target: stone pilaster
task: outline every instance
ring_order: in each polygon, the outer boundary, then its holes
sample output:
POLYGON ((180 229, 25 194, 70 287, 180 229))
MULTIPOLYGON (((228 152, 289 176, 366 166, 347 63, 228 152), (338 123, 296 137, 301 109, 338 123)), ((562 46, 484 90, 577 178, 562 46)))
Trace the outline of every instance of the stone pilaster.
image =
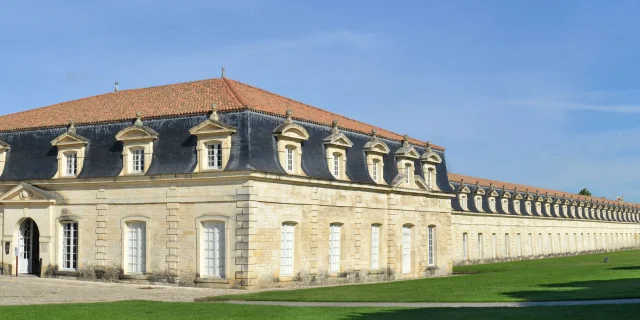
POLYGON ((386 236, 387 242, 387 269, 395 274, 400 273, 398 255, 399 251, 398 247, 399 241, 398 243, 397 222, 397 212, 400 208, 400 195, 389 194, 387 198, 386 236))
POLYGON ((179 201, 179 192, 176 185, 171 185, 166 193, 167 201, 166 207, 167 211, 166 220, 168 224, 168 227, 166 231, 167 237, 166 247, 168 252, 166 258, 167 267, 169 274, 175 277, 179 277, 179 271, 178 267, 179 263, 179 210, 180 206, 179 201))
POLYGON ((95 257, 96 265, 96 269, 103 269, 105 266, 107 241, 106 237, 107 231, 106 225, 107 221, 107 203, 106 205, 107 194, 105 186, 100 186, 96 195, 97 202, 96 209, 97 212, 96 217, 96 227, 95 231, 96 237, 96 242, 95 244, 96 248, 95 257))
POLYGON ((258 202, 251 197, 255 194, 254 185, 254 181, 246 181, 241 187, 236 189, 236 195, 241 196, 246 196, 246 200, 236 201, 236 207, 241 210, 236 216, 235 243, 235 279, 236 287, 242 288, 257 285, 257 276, 256 271, 251 269, 256 252, 255 244, 258 240, 255 230, 251 228, 251 224, 256 222, 256 215, 258 206, 258 202))

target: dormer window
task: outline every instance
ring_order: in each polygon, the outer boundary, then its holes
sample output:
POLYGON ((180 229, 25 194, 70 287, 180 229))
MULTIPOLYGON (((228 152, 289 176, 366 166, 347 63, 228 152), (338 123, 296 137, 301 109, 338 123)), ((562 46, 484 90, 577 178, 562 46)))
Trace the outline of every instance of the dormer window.
POLYGON ((131 150, 131 155, 132 159, 131 163, 132 165, 131 169, 131 173, 144 173, 145 163, 145 152, 143 148, 136 148, 131 150))
POLYGON ((232 139, 232 135, 236 132, 236 128, 228 125, 220 121, 220 117, 217 112, 217 104, 212 104, 210 117, 188 131, 197 138, 197 143, 196 148, 198 165, 194 168, 194 172, 217 171, 224 170, 229 159, 232 139))
POLYGON ((339 153, 334 153, 333 156, 333 173, 334 177, 339 178, 341 177, 341 173, 340 166, 342 160, 341 159, 341 154, 339 153))
POLYGON ((496 202, 495 198, 491 197, 489 199, 489 206, 491 211, 496 211, 496 202))
POLYGON ((427 148, 425 152, 421 157, 422 167, 426 182, 429 189, 433 190, 437 190, 436 176, 437 172, 436 169, 436 165, 441 163, 442 159, 438 153, 432 150, 430 142, 427 142, 427 148))
POLYGON ((364 146, 364 150, 366 155, 366 163, 370 173, 371 177, 376 184, 380 184, 384 183, 383 174, 382 174, 384 166, 383 156, 389 153, 389 149, 387 145, 381 140, 377 136, 376 129, 372 129, 371 138, 364 146))
POLYGON ((348 180, 346 173, 347 149, 353 146, 353 143, 342 133, 338 130, 338 122, 334 120, 332 124, 331 133, 330 135, 323 139, 323 144, 325 145, 327 158, 327 165, 329 170, 336 179, 341 180, 348 180))
POLYGON ((531 203, 530 201, 526 201, 525 204, 525 208, 527 212, 527 213, 531 213, 531 203))
POLYGON ((72 120, 67 131, 51 141, 52 146, 56 147, 58 151, 58 169, 54 178, 72 178, 77 176, 82 171, 85 149, 89 142, 89 140, 76 133, 75 125, 72 120))
POLYGON ((462 209, 464 210, 468 210, 467 201, 467 195, 465 194, 460 194, 459 197, 460 204, 462 209))
POLYGON ((309 135, 303 127, 293 122, 291 110, 287 110, 285 121, 274 130, 273 133, 277 140, 277 149, 279 162, 283 170, 288 174, 301 175, 305 175, 302 169, 301 163, 302 155, 302 146, 303 142, 309 139, 309 135))
POLYGON ((507 212, 509 211, 508 206, 508 199, 502 199, 502 207, 503 211, 507 212))
POLYGON ((286 148, 286 171, 291 172, 295 171, 294 170, 294 160, 295 148, 290 146, 286 148))
POLYGON ((207 167, 210 169, 222 169, 222 156, 223 152, 221 143, 216 143, 212 143, 206 144, 207 156, 207 167))
POLYGON ((70 151, 65 153, 64 154, 65 158, 66 166, 65 176, 76 176, 77 174, 77 152, 74 152, 70 151))
POLYGON ((475 205, 477 210, 482 210, 482 197, 480 196, 476 196, 475 199, 475 205))
MULTIPOLYGON (((421 157, 414 147, 409 144, 408 136, 405 135, 402 143, 402 147, 397 150, 395 154, 397 161, 397 168, 399 173, 404 175, 403 179, 398 183, 402 183, 404 188, 411 188, 416 186, 415 179, 415 169, 414 165, 416 160, 417 160, 421 157)), ((426 183, 422 177, 417 177, 419 182, 417 186, 426 189, 426 183)))

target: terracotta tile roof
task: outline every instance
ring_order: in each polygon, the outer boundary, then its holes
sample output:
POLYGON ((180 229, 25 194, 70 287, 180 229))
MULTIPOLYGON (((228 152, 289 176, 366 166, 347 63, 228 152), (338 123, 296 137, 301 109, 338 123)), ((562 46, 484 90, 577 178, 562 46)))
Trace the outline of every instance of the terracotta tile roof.
POLYGON ((557 196, 579 200, 594 201, 601 203, 622 205, 626 205, 634 207, 639 207, 640 205, 626 202, 622 202, 615 200, 606 199, 590 196, 585 196, 567 192, 530 186, 499 181, 475 177, 452 173, 448 173, 449 182, 459 182, 463 180, 465 184, 474 185, 477 183, 481 186, 488 186, 493 185, 494 188, 499 189, 503 187, 508 190, 514 190, 516 187, 519 192, 525 192, 527 189, 529 193, 534 193, 539 192, 540 195, 545 195, 547 192, 549 196, 557 196))
MULTIPOLYGON (((402 135, 376 127, 272 93, 228 78, 211 79, 154 87, 118 91, 56 104, 36 109, 0 116, 0 132, 65 126, 72 118, 78 125, 104 123, 135 119, 136 112, 142 112, 142 119, 160 118, 207 113, 212 103, 216 103, 220 112, 227 112, 246 109, 283 117, 287 109, 293 110, 293 119, 328 126, 336 119, 341 129, 367 134, 375 127, 379 136, 393 140, 403 140, 402 135)), ((418 145, 425 145, 424 141, 409 138, 412 143, 418 145)), ((431 144, 432 148, 440 150, 445 148, 431 144)))

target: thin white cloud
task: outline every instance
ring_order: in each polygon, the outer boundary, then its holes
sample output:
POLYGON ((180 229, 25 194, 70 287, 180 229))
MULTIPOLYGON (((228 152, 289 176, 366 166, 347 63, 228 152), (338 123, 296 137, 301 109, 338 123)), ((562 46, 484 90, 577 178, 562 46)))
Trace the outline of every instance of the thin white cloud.
POLYGON ((602 112, 625 113, 640 113, 640 105, 632 104, 598 104, 582 103, 568 102, 550 101, 531 99, 525 99, 521 100, 508 100, 504 102, 508 105, 512 105, 537 108, 545 108, 556 109, 571 110, 594 111, 602 112))

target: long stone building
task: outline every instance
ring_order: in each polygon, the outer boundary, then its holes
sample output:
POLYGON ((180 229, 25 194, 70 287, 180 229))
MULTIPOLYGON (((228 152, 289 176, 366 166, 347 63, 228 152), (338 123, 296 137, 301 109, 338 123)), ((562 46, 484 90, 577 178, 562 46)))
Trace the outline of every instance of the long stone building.
POLYGON ((265 285, 316 284, 413 278, 451 274, 452 265, 529 258, 638 247, 640 230, 638 205, 458 175, 447 172, 444 148, 378 128, 226 78, 221 78, 142 89, 122 90, 0 117, 0 237, 2 241, 2 274, 33 274, 41 276, 116 279, 124 281, 166 281, 199 286, 253 288, 265 285))

